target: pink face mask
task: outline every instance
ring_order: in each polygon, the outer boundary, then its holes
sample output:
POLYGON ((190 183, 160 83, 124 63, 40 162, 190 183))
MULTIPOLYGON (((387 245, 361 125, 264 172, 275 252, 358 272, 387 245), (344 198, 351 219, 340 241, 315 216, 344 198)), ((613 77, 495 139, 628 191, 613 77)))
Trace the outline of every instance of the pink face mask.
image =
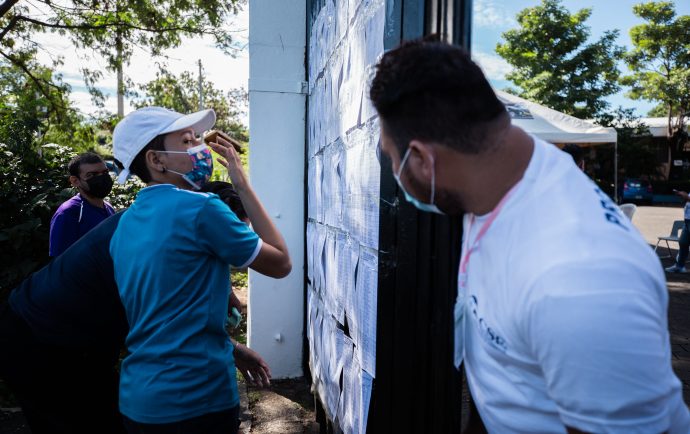
POLYGON ((167 169, 171 172, 180 175, 186 181, 196 190, 200 190, 210 177, 213 171, 213 158, 210 150, 204 143, 184 151, 158 151, 158 152, 178 154, 188 154, 193 162, 193 168, 189 171, 185 173, 181 173, 170 169, 167 169))

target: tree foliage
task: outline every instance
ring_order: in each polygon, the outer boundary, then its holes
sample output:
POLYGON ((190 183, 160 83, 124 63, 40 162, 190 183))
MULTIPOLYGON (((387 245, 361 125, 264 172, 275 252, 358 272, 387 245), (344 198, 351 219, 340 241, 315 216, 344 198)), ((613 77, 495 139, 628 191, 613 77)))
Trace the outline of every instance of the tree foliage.
POLYGON ((24 149, 17 149, 13 146, 0 143, 0 199, 3 205, 0 209, 0 260, 4 264, 0 273, 0 300, 25 277, 48 261, 48 241, 50 220, 57 206, 73 194, 66 177, 66 165, 75 152, 67 147, 56 145, 43 145, 34 152, 28 152, 24 149))
POLYGON ((665 117, 669 114, 668 113, 667 107, 663 104, 657 104, 657 105, 648 111, 647 116, 652 117, 665 117))
MULTIPOLYGON (((0 273, 0 300, 25 277, 48 261, 48 245, 50 220, 59 205, 75 193, 68 182, 67 163, 77 153, 98 148, 98 132, 111 126, 111 119, 99 120, 86 120, 71 107, 69 99, 69 87, 61 82, 51 69, 37 64, 33 59, 26 58, 34 76, 52 83, 48 89, 50 93, 46 95, 41 92, 42 83, 36 81, 15 65, 0 61, 0 204, 0 260, 3 264, 0 273)), ((139 187, 135 183, 114 190, 110 198, 116 206, 128 205, 139 187)))
POLYGON ((604 98, 618 91, 619 70, 616 65, 624 50, 614 43, 618 35, 618 30, 608 31, 597 41, 587 43, 591 30, 584 24, 591 14, 591 9, 582 9, 572 14, 560 4, 560 0, 542 0, 540 5, 524 9, 516 15, 519 27, 503 33, 504 43, 497 43, 496 52, 515 68, 506 77, 520 88, 508 90, 529 100, 538 102, 559 111, 581 118, 590 118, 604 111, 608 105, 604 98))
POLYGON ((88 122, 71 105, 69 99, 70 88, 50 68, 39 65, 27 52, 26 65, 32 69, 32 75, 28 75, 20 68, 7 62, 0 61, 0 143, 5 143, 16 151, 24 150, 28 152, 43 144, 50 143, 65 144, 78 151, 92 150, 97 146, 96 137, 97 122, 88 122), (33 76, 52 83, 45 89, 42 81, 36 81, 33 76))
MULTIPOLYGON (((183 113, 189 113, 199 109, 199 92, 198 79, 186 71, 177 76, 164 69, 160 69, 156 75, 156 79, 141 86, 142 97, 136 96, 133 101, 133 105, 137 108, 154 105, 168 108, 183 113)), ((202 79, 204 108, 213 108, 216 114, 216 128, 228 133, 241 142, 248 142, 248 132, 241 119, 242 114, 246 110, 247 100, 247 92, 242 89, 236 89, 226 92, 216 88, 212 82, 202 79)))
POLYGON ((659 175, 659 167, 656 157, 656 148, 651 134, 647 125, 634 113, 634 109, 618 107, 614 112, 601 115, 597 118, 597 123, 604 126, 616 128, 619 160, 619 166, 624 172, 627 177, 637 178, 642 177, 653 178, 659 175))
POLYGON ((625 60, 632 73, 622 78, 622 83, 631 87, 627 95, 633 99, 641 99, 660 103, 652 112, 656 115, 664 114, 668 119, 668 134, 673 154, 681 151, 688 137, 685 128, 690 109, 690 15, 677 16, 673 2, 648 2, 633 6, 633 13, 646 22, 633 27, 630 31, 633 49, 625 54, 625 60))
MULTIPOLYGON (((65 1, 39 0, 29 3, 20 3, 16 0, 6 0, 0 6, 0 56, 26 72, 30 76, 34 75, 26 62, 25 53, 43 48, 36 41, 35 35, 44 32, 54 32, 67 36, 76 48, 83 48, 104 58, 109 69, 115 71, 123 64, 127 64, 136 46, 149 51, 153 57, 158 56, 166 49, 178 46, 183 36, 210 35, 218 46, 231 54, 236 50, 232 36, 226 24, 230 16, 236 14, 243 0, 208 0, 200 1, 178 0, 139 0, 131 2, 120 0, 71 0, 65 1)), ((102 103, 103 96, 94 86, 102 76, 101 71, 84 68, 82 73, 96 103, 102 103)), ((34 76, 37 81, 42 83, 42 90, 47 92, 51 85, 50 78, 34 76)))

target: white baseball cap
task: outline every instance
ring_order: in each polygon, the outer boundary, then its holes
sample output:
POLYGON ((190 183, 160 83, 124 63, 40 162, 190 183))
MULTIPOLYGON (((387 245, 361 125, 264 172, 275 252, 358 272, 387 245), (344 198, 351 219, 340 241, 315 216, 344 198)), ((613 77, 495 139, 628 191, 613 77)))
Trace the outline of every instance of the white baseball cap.
POLYGON ((162 107, 151 106, 139 109, 125 116, 116 126, 113 133, 113 156, 124 165, 124 170, 119 174, 118 181, 123 185, 130 173, 130 165, 134 159, 149 142, 159 135, 173 132, 192 127, 198 133, 202 133, 212 128, 217 118, 213 109, 208 109, 185 115, 162 107))

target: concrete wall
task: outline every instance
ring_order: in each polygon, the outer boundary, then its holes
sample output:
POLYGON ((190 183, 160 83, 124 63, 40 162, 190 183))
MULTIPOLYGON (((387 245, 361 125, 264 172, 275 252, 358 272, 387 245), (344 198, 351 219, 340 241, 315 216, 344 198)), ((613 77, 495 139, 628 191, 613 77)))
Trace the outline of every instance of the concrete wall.
POLYGON ((252 0, 249 4, 249 33, 250 77, 249 81, 250 173, 252 185, 286 240, 290 251, 293 267, 292 273, 284 279, 274 280, 249 271, 249 303, 248 345, 259 352, 270 365, 274 379, 302 376, 303 315, 304 303, 304 233, 305 97, 303 93, 305 76, 306 2, 302 0, 252 0))

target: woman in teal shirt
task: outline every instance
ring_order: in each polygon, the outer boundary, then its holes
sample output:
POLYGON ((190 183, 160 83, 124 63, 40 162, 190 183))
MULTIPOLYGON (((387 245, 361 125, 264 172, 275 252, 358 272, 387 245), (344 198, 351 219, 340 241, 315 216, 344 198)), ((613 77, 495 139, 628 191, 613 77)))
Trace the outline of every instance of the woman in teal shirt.
POLYGON ((233 356, 233 346, 224 328, 229 292, 229 265, 250 268, 272 277, 284 277, 290 272, 291 264, 286 245, 250 185, 232 145, 221 138, 210 146, 221 156, 217 160, 226 168, 252 222, 254 230, 245 225, 216 195, 197 192, 211 175, 212 163, 210 151, 200 140, 200 133, 211 128, 215 122, 215 113, 210 110, 184 115, 158 107, 147 107, 131 113, 116 126, 113 139, 115 157, 125 166, 119 181, 124 181, 130 172, 140 177, 147 185, 122 217, 110 243, 116 280, 130 327, 126 342, 128 353, 122 364, 120 387, 120 406, 128 431, 135 433, 161 432, 220 433, 236 432, 239 400, 233 356))

